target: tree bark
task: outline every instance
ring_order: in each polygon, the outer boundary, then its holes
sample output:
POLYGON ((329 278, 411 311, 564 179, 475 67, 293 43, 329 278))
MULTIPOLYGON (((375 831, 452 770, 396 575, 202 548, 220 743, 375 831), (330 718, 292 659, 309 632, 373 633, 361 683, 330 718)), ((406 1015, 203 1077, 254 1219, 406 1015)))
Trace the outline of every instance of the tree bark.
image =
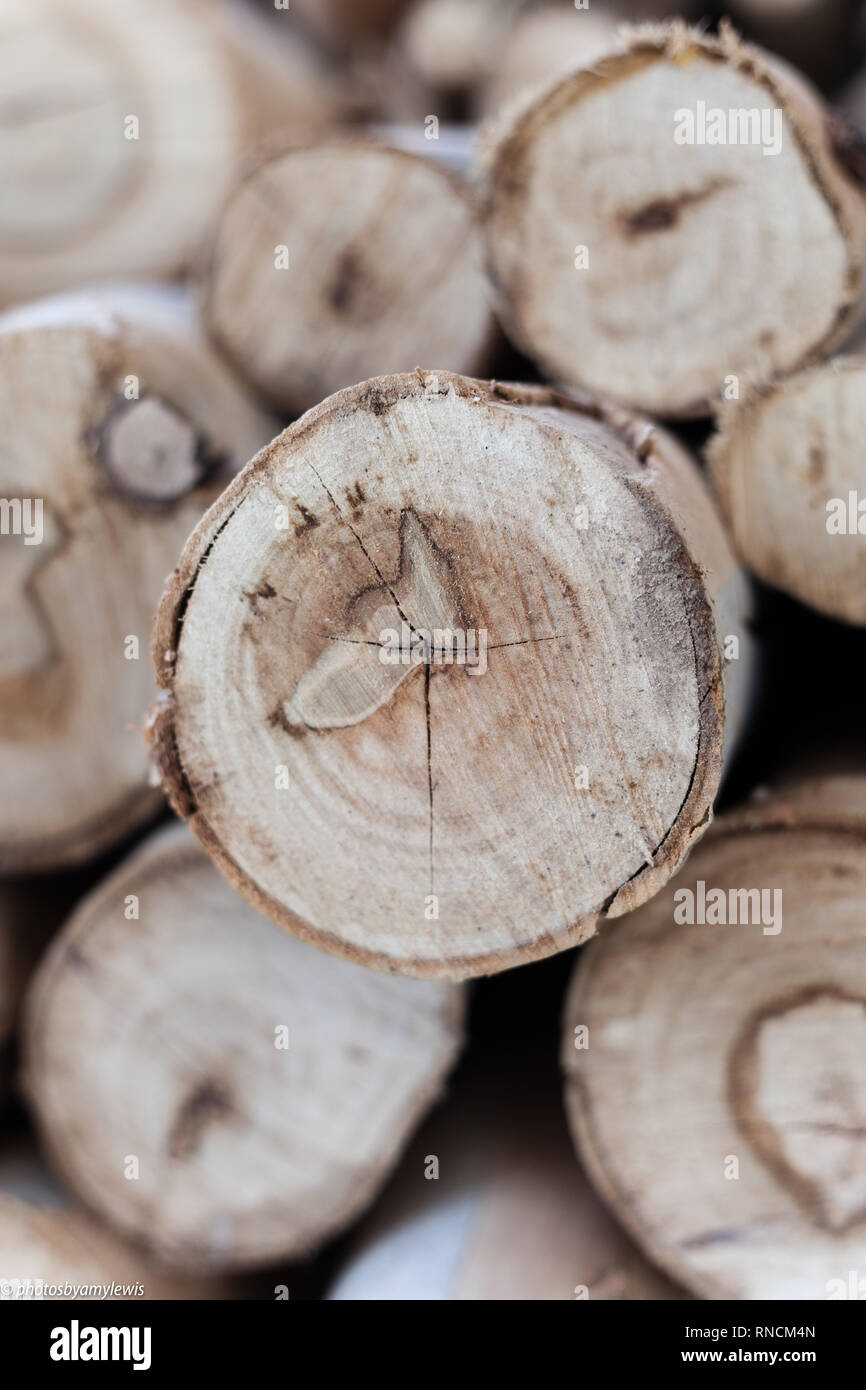
POLYGON ((169 291, 141 290, 78 294, 25 307, 0 319, 0 418, 5 422, 0 549, 3 582, 0 609, 0 739, 3 772, 0 799, 0 873, 10 875, 83 862, 122 838, 156 808, 159 793, 148 782, 148 763, 137 726, 153 701, 145 651, 152 612, 181 543, 221 485, 276 430, 271 418, 248 400, 217 357, 195 338, 184 300, 169 291))
POLYGON ((663 416, 704 414, 733 378, 787 372, 805 366, 834 348, 862 317, 866 202, 836 156, 825 111, 815 93, 790 70, 743 44, 725 27, 718 40, 676 24, 635 30, 627 50, 562 79, 504 121, 487 143, 485 219, 489 262, 507 329, 553 379, 575 383, 663 416))
POLYGON ((817 1299, 847 1296, 849 1270, 864 1268, 864 1150, 866 1095, 862 1060, 866 1046, 866 953, 863 948, 862 915, 866 883, 866 779, 852 777, 809 782, 752 803, 717 823, 674 883, 638 913, 611 928, 581 956, 566 1008, 563 1044, 567 1108, 580 1154, 596 1186, 651 1259, 699 1296, 714 1299, 817 1299), (743 900, 746 891, 766 890, 759 914, 743 900), (588 1048, 577 1052, 571 1042, 577 1027, 588 1028, 588 1048))
POLYGON ((57 1172, 90 1209, 169 1267, 192 1270, 243 1268, 305 1253, 350 1222, 372 1200, 416 1122, 437 1096, 461 1042, 462 994, 457 988, 372 975, 298 944, 242 905, 185 830, 176 826, 151 838, 84 902, 54 943, 31 986, 24 1031, 24 1089, 57 1172))
MULTIPOLYGON (((137 1251, 72 1204, 39 1159, 31 1144, 6 1139, 0 1153, 0 1288, 12 1282, 11 1298, 41 1299, 50 1295, 36 1291, 40 1285, 119 1285, 122 1291, 109 1295, 107 1301, 223 1299, 239 1296, 239 1291, 226 1279, 180 1279, 156 1268, 137 1251), (31 1281, 27 1293, 18 1293, 22 1281, 31 1281), (140 1295, 134 1290, 137 1285, 144 1290, 140 1295)), ((86 1290, 74 1297, 88 1299, 86 1290)), ((89 1296, 102 1301, 101 1292, 89 1296)), ((68 1299, 73 1295, 54 1295, 68 1299)))
POLYGON ((290 124, 331 121, 335 114, 334 92, 311 58, 287 37, 285 48, 259 16, 232 15, 222 0, 204 4, 193 0, 43 0, 6 0, 0 20, 0 48, 5 76, 0 121, 0 163, 4 171, 4 193, 0 219, 0 305, 92 281, 116 278, 170 276, 188 265, 209 232, 239 167, 246 144, 266 130, 290 124))
POLYGON ((364 384, 330 398, 283 434, 235 480, 190 539, 159 612, 152 645, 163 695, 150 736, 170 798, 235 887, 274 921, 333 952, 381 969, 462 979, 549 955, 589 937, 600 920, 632 908, 663 885, 707 823, 721 768, 724 737, 739 723, 749 674, 742 581, 707 493, 690 459, 671 437, 640 419, 538 388, 510 387, 421 370, 364 384))
POLYGON ((737 548, 745 564, 762 579, 831 618, 866 626, 866 557, 862 538, 866 533, 866 501, 863 496, 862 442, 866 431, 866 341, 862 336, 846 346, 845 355, 746 392, 741 400, 724 405, 718 415, 718 432, 707 451, 713 484, 737 548))
POLYGON ((460 372, 483 370, 495 340, 474 201, 461 180, 432 162, 358 138, 327 142, 289 150, 268 161, 238 185, 223 214, 205 276, 203 309, 213 339, 263 397, 283 410, 297 414, 340 388, 381 373, 413 369, 423 357, 460 372))

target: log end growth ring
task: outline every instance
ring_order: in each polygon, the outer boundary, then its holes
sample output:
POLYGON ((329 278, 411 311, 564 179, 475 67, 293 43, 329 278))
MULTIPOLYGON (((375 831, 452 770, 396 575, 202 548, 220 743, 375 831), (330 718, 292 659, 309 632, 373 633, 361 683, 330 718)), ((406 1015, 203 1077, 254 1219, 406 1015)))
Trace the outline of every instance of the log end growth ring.
POLYGON ((326 948, 376 967, 427 976, 480 974, 551 953, 590 935, 599 919, 656 891, 706 823, 719 772, 722 701, 718 642, 703 579, 671 520, 644 483, 656 471, 652 455, 639 459, 627 435, 589 410, 575 411, 548 391, 483 385, 448 373, 420 372, 370 382, 333 396, 272 442, 228 489, 189 541, 157 619, 153 649, 164 694, 153 724, 153 750, 176 806, 233 883, 271 918, 326 948))

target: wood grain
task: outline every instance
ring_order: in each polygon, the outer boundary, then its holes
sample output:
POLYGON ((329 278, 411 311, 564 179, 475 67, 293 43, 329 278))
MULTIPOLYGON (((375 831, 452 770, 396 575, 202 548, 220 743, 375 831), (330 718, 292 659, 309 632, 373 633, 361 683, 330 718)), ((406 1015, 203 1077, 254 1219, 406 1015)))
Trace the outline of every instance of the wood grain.
POLYGON ((424 358, 453 370, 475 372, 487 366, 494 338, 475 204, 467 187, 448 170, 431 161, 357 137, 292 148, 259 165, 235 189, 221 217, 204 280, 204 315, 213 339, 264 398, 296 415, 338 389, 379 374, 412 369, 424 358))
POLYGON ((718 40, 676 24, 636 29, 626 49, 556 82, 503 118, 488 138, 484 160, 487 186, 484 216, 490 266, 506 328, 552 379, 575 383, 656 414, 678 416, 706 413, 731 378, 797 370, 834 348, 862 315, 866 203, 836 157, 824 107, 802 78, 741 42, 725 27, 718 40), (739 136, 723 144, 698 142, 698 103, 708 111, 752 111, 768 122, 766 143, 739 136), (694 115, 694 143, 675 140, 680 111, 694 115), (773 145, 776 120, 781 139, 776 154, 764 155, 773 145))
POLYGON ((173 803, 234 886, 272 919, 326 949, 381 969, 461 979, 551 954, 588 937, 600 921, 633 907, 661 886, 708 823, 727 732, 735 732, 745 705, 750 660, 741 579, 693 462, 669 436, 632 416, 566 400, 542 388, 491 386, 443 372, 421 372, 371 381, 330 398, 283 434, 232 484, 191 537, 156 621, 153 649, 163 696, 151 730, 154 755, 173 803), (402 629, 428 642, 408 665, 382 659, 402 629), (439 650, 448 633, 463 633, 477 659, 439 650), (738 659, 727 661, 719 645, 729 633, 741 643, 738 659))
POLYGON ((605 932, 579 961, 565 1013, 563 1044, 567 1106, 577 1144, 596 1186, 651 1258, 695 1293, 713 1299, 823 1299, 837 1296, 866 1256, 864 1047, 866 1043, 866 954, 862 918, 866 881, 866 780, 851 777, 811 782, 758 800, 719 822, 690 858, 686 869, 651 903, 605 932), (677 924, 674 914, 680 889, 699 893, 699 883, 727 894, 762 888, 781 892, 780 931, 769 931, 752 917, 723 925, 677 924), (571 1044, 575 1027, 589 1028, 589 1047, 577 1052, 571 1044))
MULTIPOLYGON (((70 1200, 27 1139, 5 1136, 0 1151, 0 1289, 10 1280, 13 1291, 3 1297, 32 1300, 50 1296, 38 1286, 120 1285, 105 1301, 214 1300, 241 1297, 239 1285, 227 1278, 178 1278, 155 1266, 143 1254, 108 1230, 70 1200), (21 1291, 21 1282, 32 1281, 27 1291, 21 1291)), ((82 1292, 64 1298, 102 1301, 102 1294, 82 1292)))
POLYGON ((742 393, 741 399, 725 404, 718 413, 718 432, 707 450, 712 480, 735 545, 744 563, 760 578, 832 618, 863 626, 866 622, 866 504, 860 514, 859 503, 866 500, 866 469, 863 462, 863 440, 866 426, 866 342, 861 335, 846 346, 844 355, 742 393))
POLYGON ((79 1198, 104 1220, 170 1268, 196 1271, 250 1267, 305 1253, 347 1224, 372 1200, 417 1121, 437 1097, 461 1041, 462 995, 457 987, 394 979, 361 970, 299 944, 262 919, 233 894, 183 827, 174 826, 153 836, 83 902, 56 941, 34 980, 25 1021, 23 1086, 55 1168, 79 1198), (126 916, 131 896, 138 900, 138 918, 126 916), (130 1157, 138 1160, 138 1176, 129 1177, 130 1157))
POLYGON ((187 267, 197 255, 237 174, 248 143, 270 131, 333 122, 339 109, 337 94, 312 57, 287 35, 272 31, 262 18, 224 0, 65 0, 4 0, 0 8, 0 38, 4 83, 0 114, 0 164, 4 172, 4 194, 0 218, 0 305, 100 280, 131 277, 161 278, 187 267))
POLYGON ((41 506, 41 533, 1 535, 0 744, 2 751, 0 874, 49 869, 83 861, 120 839, 153 812, 160 800, 149 775, 141 728, 154 694, 145 651, 152 613, 181 542, 226 479, 275 432, 275 424, 238 387, 227 370, 197 338, 185 299, 171 291, 120 288, 46 300, 10 313, 0 321, 0 423, 6 441, 0 471, 0 497, 41 506))

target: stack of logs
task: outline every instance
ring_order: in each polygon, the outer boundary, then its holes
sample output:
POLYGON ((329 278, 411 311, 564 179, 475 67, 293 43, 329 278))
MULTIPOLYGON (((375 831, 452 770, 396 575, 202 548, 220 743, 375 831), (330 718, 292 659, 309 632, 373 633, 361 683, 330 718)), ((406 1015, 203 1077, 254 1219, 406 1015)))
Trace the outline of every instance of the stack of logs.
POLYGON ((748 729, 758 698, 753 576, 832 621, 866 627, 866 163, 856 121, 866 107, 857 81, 842 112, 787 63, 796 59, 827 87, 851 75, 851 6, 738 3, 736 20, 783 56, 747 44, 726 22, 712 35, 650 2, 589 8, 514 0, 313 0, 256 9, 242 0, 0 0, 0 155, 7 174, 0 220, 0 612, 0 1279, 116 1285, 115 1297, 246 1298, 249 1272, 269 1270, 267 1296, 285 1297, 298 1267, 384 1195, 321 1296, 335 1299, 822 1299, 866 1258, 863 1224, 866 777, 819 767, 712 815, 727 770, 750 786, 748 729), (435 1109, 464 1044, 470 982, 578 947, 560 1029, 564 1106, 551 1051, 530 1038, 551 1007, 516 1014, 510 1042, 469 1053, 446 1104, 435 1109))

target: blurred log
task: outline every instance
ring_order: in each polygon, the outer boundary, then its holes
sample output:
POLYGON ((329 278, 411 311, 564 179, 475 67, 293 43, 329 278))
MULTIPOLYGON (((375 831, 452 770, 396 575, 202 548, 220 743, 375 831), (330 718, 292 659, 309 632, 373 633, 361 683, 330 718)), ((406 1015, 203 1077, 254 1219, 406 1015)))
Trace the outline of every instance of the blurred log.
POLYGON ((224 480, 269 439, 276 426, 240 390, 223 364, 195 337, 186 302, 173 292, 141 289, 83 293, 23 307, 0 320, 0 418, 4 423, 0 557, 3 579, 0 607, 0 872, 7 875, 83 862, 126 835, 156 808, 159 793, 148 782, 148 764, 139 727, 153 698, 146 649, 153 609, 182 542, 224 480))
MULTIPOLYGON (((272 142, 326 130, 352 114, 355 98, 333 66, 323 61, 316 48, 297 31, 281 22, 283 16, 275 12, 267 20, 245 0, 204 0, 204 16, 224 44, 241 113, 245 146, 254 149, 257 142, 272 142)), ((202 0, 183 0, 189 7, 201 9, 202 0)))
POLYGON ((372 1200, 415 1124, 437 1097, 460 1044, 463 995, 454 987, 405 981, 363 971, 297 943, 252 912, 227 886, 183 827, 173 827, 152 837, 83 903, 57 939, 36 975, 25 1020, 23 1085, 56 1170, 88 1207, 168 1266, 194 1270, 250 1267, 305 1253, 351 1221, 372 1200))
POLYGON ((423 358, 457 371, 480 371, 487 367, 494 336, 474 201, 458 178, 430 161, 357 138, 289 150, 262 165, 236 188, 221 218, 205 279, 204 313, 213 339, 264 398, 288 412, 300 413, 337 389, 388 371, 411 370, 423 358))
POLYGON ((582 11, 560 4, 545 4, 526 8, 505 38, 494 69, 489 75, 483 91, 482 106, 485 112, 492 113, 531 90, 551 81, 573 69, 588 66, 617 47, 619 25, 625 14, 615 6, 595 7, 582 11))
POLYGON ((664 884, 708 822, 727 734, 737 730, 750 666, 742 580, 698 472, 675 440, 638 418, 539 388, 503 386, 420 369, 339 392, 288 430, 237 478, 190 539, 158 615, 153 646, 163 697, 150 735, 171 802, 238 890, 275 921, 328 950, 379 968, 430 977, 466 978, 553 954, 590 936, 599 921, 637 905, 664 884))
POLYGON ((676 1299, 686 1297, 646 1262, 629 1239, 610 1218, 576 1165, 561 1110, 554 1099, 501 1090, 489 1081, 443 1109, 426 1128, 348 1253, 328 1298, 333 1301, 524 1301, 676 1299))
POLYGON ((866 778, 809 783, 756 801, 721 821, 691 856, 684 872, 646 907, 605 931, 581 956, 566 1008, 563 1044, 567 1107, 580 1154, 596 1186, 651 1259, 697 1294, 710 1299, 822 1299, 847 1295, 849 1271, 864 1268, 866 1237, 863 1224, 866 1136, 866 939, 862 930, 866 877, 866 778), (576 1028, 588 1028, 588 1047, 578 1051, 572 1046, 576 1028))
MULTIPOLYGON (((410 7, 398 30, 397 42, 411 73, 432 92, 434 103, 458 96, 468 102, 469 111, 491 112, 520 94, 567 71, 590 64, 616 46, 618 26, 627 21, 671 12, 669 0, 645 0, 641 3, 611 0, 579 10, 570 0, 538 4, 528 0, 422 0, 410 7)), ((675 5, 678 14, 693 13, 692 3, 675 5)))
POLYGON ((725 405, 718 415, 719 432, 708 449, 711 477, 737 548, 745 564, 766 583, 771 584, 830 617, 866 626, 866 493, 862 460, 866 423, 866 339, 862 336, 845 347, 845 355, 762 386, 725 405))
POLYGON ((112 1285, 107 1301, 143 1300, 224 1299, 240 1295, 228 1280, 181 1280, 153 1267, 142 1255, 71 1204, 29 1144, 5 1141, 0 1151, 0 1299, 88 1299, 102 1301, 104 1286, 112 1285), (47 1288, 60 1285, 60 1292, 50 1295, 47 1288), (96 1293, 81 1286, 103 1286, 96 1293), (66 1292, 67 1283, 76 1292, 66 1292))
POLYGON ((507 328, 517 343, 551 375, 662 415, 685 416, 707 412, 734 376, 781 374, 805 366, 840 343, 862 314, 866 203, 838 160, 818 97, 794 74, 740 43, 726 27, 718 40, 675 25, 646 28, 633 37, 628 50, 558 82, 504 122, 487 149, 486 228, 490 263, 507 328), (726 144, 708 143, 722 133, 726 144))
POLYGON ((334 118, 334 92, 311 58, 287 37, 285 50, 261 18, 196 0, 1 0, 0 43, 4 80, 0 109, 0 165, 5 173, 0 226, 0 305, 100 278, 172 276, 198 252, 236 175, 245 144, 267 129, 334 118))
POLYGON ((467 95, 484 83, 497 67, 502 49, 521 9, 521 0, 422 0, 409 8, 398 33, 398 42, 411 71, 438 97, 456 93, 467 95))

